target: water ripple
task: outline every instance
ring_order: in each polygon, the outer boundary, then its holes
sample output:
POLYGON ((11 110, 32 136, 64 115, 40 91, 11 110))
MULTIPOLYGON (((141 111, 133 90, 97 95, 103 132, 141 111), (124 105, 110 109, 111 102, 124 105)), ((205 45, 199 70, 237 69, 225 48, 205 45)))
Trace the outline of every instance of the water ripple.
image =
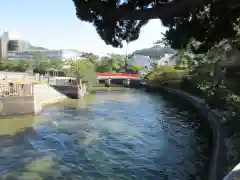
MULTIPOLYGON (((17 120, 25 122, 23 127, 13 127, 13 129, 8 128, 12 126, 5 126, 12 132, 7 134, 8 130, 2 129, 0 138, 0 167, 2 170, 1 179, 13 178, 22 179, 47 179, 122 180, 162 180, 169 179, 173 180, 184 179, 192 180, 199 179, 205 179, 206 172, 205 171, 208 164, 209 147, 208 136, 205 127, 201 127, 200 121, 193 111, 188 107, 179 106, 171 100, 137 91, 123 93, 112 92, 98 94, 94 97, 90 96, 85 98, 84 100, 67 102, 44 109, 37 121, 33 119, 37 117, 28 117, 32 120, 21 118, 17 120), (12 135, 15 129, 17 134, 12 135)), ((11 119, 7 121, 11 124, 11 119)))

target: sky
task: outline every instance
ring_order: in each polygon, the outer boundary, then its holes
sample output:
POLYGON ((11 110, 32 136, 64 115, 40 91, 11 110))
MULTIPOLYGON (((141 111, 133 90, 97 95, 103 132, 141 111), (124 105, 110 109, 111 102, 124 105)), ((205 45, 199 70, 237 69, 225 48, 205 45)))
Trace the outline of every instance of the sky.
POLYGON ((105 55, 108 53, 115 53, 126 54, 126 52, 131 53, 135 50, 151 47, 153 43, 162 38, 161 32, 165 32, 166 28, 163 27, 158 19, 150 20, 149 23, 142 28, 139 39, 129 44, 127 49, 125 44, 123 48, 114 48, 110 45, 106 45, 104 41, 100 38, 95 29, 94 26, 88 23, 80 21, 76 16, 75 8, 72 0, 1 0, 0 13, 0 34, 4 31, 10 31, 10 38, 17 38, 29 41, 32 45, 45 47, 51 49, 75 49, 84 52, 92 52, 99 55, 105 55))

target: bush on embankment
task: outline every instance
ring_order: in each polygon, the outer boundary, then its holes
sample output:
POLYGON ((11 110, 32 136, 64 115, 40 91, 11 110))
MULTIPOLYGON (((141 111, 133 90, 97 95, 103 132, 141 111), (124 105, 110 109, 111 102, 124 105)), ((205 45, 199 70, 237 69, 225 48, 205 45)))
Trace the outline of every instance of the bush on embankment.
POLYGON ((162 83, 173 83, 174 81, 178 82, 182 80, 182 79, 187 73, 187 71, 183 70, 176 70, 175 67, 171 66, 161 66, 154 69, 147 74, 146 73, 145 79, 149 82, 153 82, 153 81, 157 83, 157 82, 162 83))
POLYGON ((147 82, 157 85, 164 86, 172 88, 176 88, 187 92, 191 94, 206 100, 206 103, 214 109, 218 109, 225 110, 230 104, 237 103, 236 99, 236 95, 225 85, 227 84, 221 83, 216 85, 213 73, 204 65, 196 67, 192 70, 184 69, 186 70, 178 70, 171 66, 167 66, 159 67, 153 70, 147 74, 145 78, 147 82))

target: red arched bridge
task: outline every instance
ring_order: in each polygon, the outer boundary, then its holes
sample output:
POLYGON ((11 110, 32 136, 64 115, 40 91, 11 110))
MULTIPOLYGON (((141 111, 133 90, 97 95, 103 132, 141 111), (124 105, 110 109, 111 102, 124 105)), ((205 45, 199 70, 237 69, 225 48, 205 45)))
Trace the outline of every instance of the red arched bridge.
POLYGON ((133 79, 140 80, 141 76, 140 78, 140 74, 136 74, 124 73, 111 73, 105 72, 107 73, 97 73, 97 75, 96 73, 97 79, 101 80, 112 79, 133 79))
POLYGON ((104 73, 97 73, 96 75, 98 80, 101 81, 105 81, 106 84, 109 85, 112 83, 116 82, 123 81, 121 82, 125 85, 129 85, 133 83, 134 82, 139 84, 139 83, 141 79, 141 78, 140 74, 121 73, 112 73, 106 72, 104 73))

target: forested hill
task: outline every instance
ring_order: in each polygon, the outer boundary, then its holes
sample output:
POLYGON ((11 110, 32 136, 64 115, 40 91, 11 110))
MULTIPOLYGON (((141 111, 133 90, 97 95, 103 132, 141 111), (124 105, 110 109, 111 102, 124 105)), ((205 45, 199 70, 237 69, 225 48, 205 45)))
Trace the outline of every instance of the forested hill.
POLYGON ((135 55, 139 55, 150 56, 150 58, 155 58, 159 59, 165 55, 166 53, 169 54, 174 53, 174 50, 170 48, 166 47, 162 47, 162 46, 157 45, 155 46, 154 46, 150 48, 146 48, 139 50, 134 51, 133 54, 135 55))

